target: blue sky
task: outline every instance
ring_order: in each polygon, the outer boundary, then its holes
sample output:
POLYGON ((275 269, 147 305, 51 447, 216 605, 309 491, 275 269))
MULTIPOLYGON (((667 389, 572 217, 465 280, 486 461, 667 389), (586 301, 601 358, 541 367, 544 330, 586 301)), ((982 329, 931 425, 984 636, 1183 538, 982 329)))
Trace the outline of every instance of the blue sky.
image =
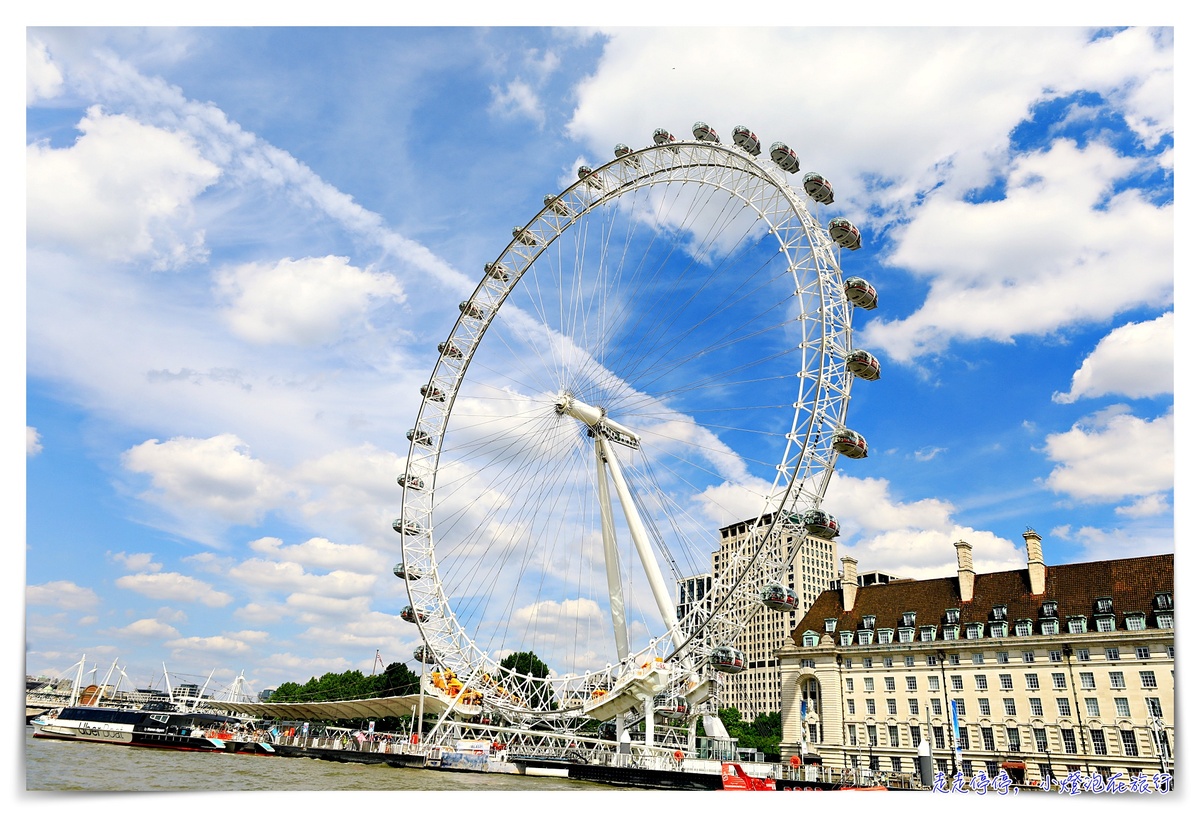
POLYGON ((979 571, 1020 567, 1026 527, 1039 531, 1050 564, 1174 551, 1174 43, 1171 29, 1001 28, 654 29, 510 28, 30 28, 27 32, 25 670, 61 674, 86 653, 88 668, 119 662, 138 685, 169 671, 227 683, 242 669, 254 690, 335 671, 411 658, 417 631, 399 620, 396 478, 436 352, 489 261, 581 165, 607 163, 617 142, 646 147, 658 126, 685 137, 696 119, 711 123, 726 141, 734 125, 747 124, 768 144, 781 139, 836 185, 838 210, 862 229, 864 248, 843 258, 843 272, 868 277, 880 291, 880 309, 855 315, 855 342, 881 358, 883 379, 854 387, 850 423, 872 446, 867 460, 842 460, 826 499, 844 525, 837 549, 866 569, 922 578, 953 573, 954 541, 972 542, 979 571))

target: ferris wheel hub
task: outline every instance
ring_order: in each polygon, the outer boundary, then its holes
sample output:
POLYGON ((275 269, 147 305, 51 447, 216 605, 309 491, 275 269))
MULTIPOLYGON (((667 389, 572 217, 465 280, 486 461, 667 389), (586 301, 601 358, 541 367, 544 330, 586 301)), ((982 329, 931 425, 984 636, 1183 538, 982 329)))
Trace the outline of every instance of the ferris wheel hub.
POLYGON ((571 392, 565 391, 558 396, 555 405, 555 413, 572 417, 580 421, 594 434, 598 434, 609 440, 635 449, 640 447, 640 436, 628 428, 608 417, 606 409, 579 401, 571 392))

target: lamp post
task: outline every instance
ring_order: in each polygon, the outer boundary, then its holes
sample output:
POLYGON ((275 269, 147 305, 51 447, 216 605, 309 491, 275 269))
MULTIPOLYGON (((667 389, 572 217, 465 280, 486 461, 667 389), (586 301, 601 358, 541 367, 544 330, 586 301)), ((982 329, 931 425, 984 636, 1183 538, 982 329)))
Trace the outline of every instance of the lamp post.
POLYGON ((953 724, 946 680, 945 663, 946 653, 944 649, 937 650, 941 672, 943 696, 945 705, 946 718, 948 724, 947 731, 949 735, 948 747, 950 751, 952 778, 957 776, 958 770, 956 746, 958 746, 958 735, 954 733, 953 724))
POLYGON ((1062 644, 1062 651, 1067 663, 1077 722, 1079 727, 1079 747, 1082 752, 1086 774, 1091 775, 1087 747, 1087 734, 1082 719, 1082 712, 1079 706, 1076 686, 1071 662, 1071 658, 1074 652, 1071 644, 1062 644))

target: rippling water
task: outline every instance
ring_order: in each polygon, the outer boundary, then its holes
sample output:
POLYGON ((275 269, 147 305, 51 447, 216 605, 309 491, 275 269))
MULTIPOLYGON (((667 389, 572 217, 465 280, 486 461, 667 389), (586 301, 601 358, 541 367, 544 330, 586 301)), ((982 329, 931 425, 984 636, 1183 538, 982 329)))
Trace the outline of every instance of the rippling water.
POLYGON ((617 791, 622 787, 556 778, 534 778, 517 775, 438 771, 390 767, 385 764, 342 763, 312 759, 159 750, 33 738, 33 729, 25 728, 25 780, 27 791, 144 792, 312 791, 387 791, 400 790, 433 792, 462 791, 569 791, 586 792, 617 791))

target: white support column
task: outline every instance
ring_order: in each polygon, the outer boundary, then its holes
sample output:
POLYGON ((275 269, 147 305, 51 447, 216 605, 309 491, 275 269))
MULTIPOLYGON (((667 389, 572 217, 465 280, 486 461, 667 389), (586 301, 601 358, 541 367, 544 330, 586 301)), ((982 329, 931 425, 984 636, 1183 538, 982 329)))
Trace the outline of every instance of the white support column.
POLYGON ((621 582, 619 559, 607 476, 605 469, 605 458, 601 438, 597 434, 595 446, 597 469, 597 484, 601 515, 602 536, 608 586, 611 616, 619 661, 623 662, 629 657, 630 649, 624 604, 623 589, 621 582))
POLYGON ((673 594, 668 590, 657 562, 651 549, 650 541, 618 462, 613 454, 612 447, 604 436, 598 433, 595 438, 601 447, 636 548, 661 616, 676 646, 681 647, 684 641, 675 610, 673 594))

